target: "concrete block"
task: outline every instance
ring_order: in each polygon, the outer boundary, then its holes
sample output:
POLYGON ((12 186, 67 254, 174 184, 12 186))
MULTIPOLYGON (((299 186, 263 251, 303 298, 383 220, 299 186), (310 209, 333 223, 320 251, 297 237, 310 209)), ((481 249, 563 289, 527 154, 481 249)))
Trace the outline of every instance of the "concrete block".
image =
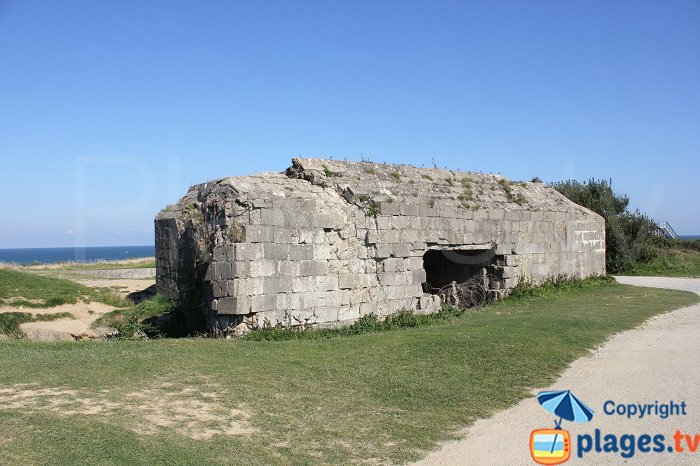
POLYGON ((375 244, 379 242, 380 240, 380 236, 379 232, 373 231, 368 231, 366 237, 366 243, 369 244, 375 244))
POLYGON ((227 296, 228 294, 225 282, 223 282, 217 280, 217 281, 210 281, 212 296, 215 298, 219 298, 227 296))
POLYGON ((401 272, 405 270, 405 266, 404 259, 398 258, 385 258, 381 263, 384 272, 397 272, 397 271, 401 272))
POLYGON ((393 229, 394 227, 392 217, 382 216, 380 216, 376 218, 376 224, 378 229, 380 230, 384 230, 393 229))
POLYGON ((227 255, 229 251, 230 246, 225 244, 221 244, 223 245, 218 245, 213 248, 213 260, 216 261, 222 262, 226 261, 228 257, 227 255))
POLYGON ((326 229, 342 229, 346 222, 343 215, 333 214, 317 214, 312 217, 312 224, 314 227, 326 229))
POLYGON ((276 310, 277 298, 275 294, 268 295, 259 295, 251 297, 251 308, 252 312, 257 312, 272 311, 276 310))
MULTIPOLYGON (((251 302, 250 298, 244 297, 225 297, 219 299, 215 309, 218 314, 226 315, 227 314, 247 314, 251 312, 251 302)), ((212 310, 214 307, 212 304, 212 310)))
POLYGON ((412 273, 412 283, 415 284, 421 284, 427 281, 427 275, 425 270, 424 269, 420 269, 418 270, 413 270, 412 273))
POLYGON ((357 288, 360 284, 360 275, 356 274, 342 274, 338 276, 339 288, 342 289, 352 289, 357 288))
POLYGON ((323 291, 331 291, 339 289, 339 283, 338 276, 332 275, 323 276, 313 277, 315 281, 315 289, 323 291))
POLYGON ((290 246, 286 244, 276 244, 272 243, 263 245, 264 255, 264 259, 287 260, 289 257, 290 246))
POLYGON ((221 262, 216 264, 217 268, 217 272, 218 278, 225 280, 232 279, 234 278, 233 264, 230 262, 221 262))
POLYGON ((278 270, 278 265, 279 261, 275 260, 264 259, 258 260, 250 262, 250 277, 262 277, 271 276, 276 274, 278 270))
POLYGON ((358 304, 356 305, 346 306, 339 309, 337 315, 338 321, 348 321, 357 319, 361 317, 360 310, 360 305, 358 304))
POLYGON ((269 294, 284 293, 294 291, 292 286, 293 282, 293 277, 286 277, 276 276, 274 277, 265 277, 263 283, 263 294, 267 295, 269 294))
POLYGON ((382 216, 392 216, 401 214, 401 206, 397 203, 389 203, 383 202, 380 206, 380 212, 382 216))
POLYGON ((415 204, 401 204, 400 211, 401 215, 410 216, 415 216, 415 217, 419 216, 419 206, 415 204))
POLYGON ((427 206, 420 206, 419 209, 419 215, 422 217, 434 217, 438 216, 438 210, 436 206, 431 207, 426 205, 427 206))
POLYGON ((251 243, 270 243, 274 241, 274 231, 272 226, 266 225, 251 225, 246 227, 246 240, 251 243))
POLYGON ((323 244, 317 244, 313 246, 313 259, 318 260, 327 260, 332 258, 331 249, 329 245, 323 244))
POLYGON ((282 244, 297 243, 299 239, 297 231, 283 226, 274 226, 273 231, 274 243, 278 244, 282 244))
POLYGON ((250 269, 251 261, 236 261, 231 263, 231 269, 232 277, 221 277, 224 278, 235 278, 246 277, 250 276, 250 269))
POLYGON ((314 259, 314 246, 311 244, 302 244, 298 245, 290 245, 290 259, 295 261, 304 260, 309 260, 314 259))
POLYGON ((285 215, 283 211, 279 209, 261 209, 261 223, 265 225, 278 226, 286 226, 286 220, 285 215))
POLYGON ((309 276, 313 276, 324 275, 328 273, 328 262, 324 260, 313 260, 309 261, 299 261, 299 273, 301 277, 309 276))
POLYGON ((237 243, 233 245, 233 256, 236 261, 254 260, 258 260, 263 258, 263 245, 259 243, 237 243))

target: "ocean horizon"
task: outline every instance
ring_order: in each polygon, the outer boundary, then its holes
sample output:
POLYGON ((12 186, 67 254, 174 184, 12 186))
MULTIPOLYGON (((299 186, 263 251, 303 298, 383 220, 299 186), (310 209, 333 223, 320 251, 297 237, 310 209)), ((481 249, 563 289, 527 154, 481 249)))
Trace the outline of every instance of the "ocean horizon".
POLYGON ((155 256, 155 245, 141 245, 139 246, 71 247, 45 248, 14 248, 0 249, 0 262, 26 265, 36 263, 47 264, 61 262, 93 262, 103 260, 119 260, 155 256))

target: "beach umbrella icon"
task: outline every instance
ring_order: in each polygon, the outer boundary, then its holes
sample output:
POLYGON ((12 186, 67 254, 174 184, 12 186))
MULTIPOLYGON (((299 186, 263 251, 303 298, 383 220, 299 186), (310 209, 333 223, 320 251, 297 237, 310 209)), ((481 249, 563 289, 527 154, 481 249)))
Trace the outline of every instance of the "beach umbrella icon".
POLYGON ((559 421, 555 421, 557 430, 561 428, 560 426, 563 419, 574 422, 584 423, 590 421, 593 417, 593 411, 568 390, 564 391, 547 391, 541 392, 536 396, 539 403, 543 408, 559 417, 559 421))

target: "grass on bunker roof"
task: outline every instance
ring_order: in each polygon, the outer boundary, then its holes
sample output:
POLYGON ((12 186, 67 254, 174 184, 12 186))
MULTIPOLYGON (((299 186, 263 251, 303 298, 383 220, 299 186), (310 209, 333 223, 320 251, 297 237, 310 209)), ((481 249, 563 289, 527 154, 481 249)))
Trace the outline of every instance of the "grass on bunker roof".
POLYGON ((417 459, 468 424, 529 396, 529 389, 549 385, 566 366, 600 344, 613 333, 635 327, 653 315, 697 302, 698 296, 684 292, 609 284, 503 301, 430 326, 329 339, 277 341, 240 341, 197 339, 175 339, 46 344, 15 340, 0 341, 0 464, 288 464, 369 462, 374 463, 400 463, 417 459), (231 411, 237 423, 245 411, 243 428, 222 429, 216 415, 231 411), (162 406, 162 412, 153 412, 153 406, 162 406), (162 398, 176 401, 160 405, 162 398))

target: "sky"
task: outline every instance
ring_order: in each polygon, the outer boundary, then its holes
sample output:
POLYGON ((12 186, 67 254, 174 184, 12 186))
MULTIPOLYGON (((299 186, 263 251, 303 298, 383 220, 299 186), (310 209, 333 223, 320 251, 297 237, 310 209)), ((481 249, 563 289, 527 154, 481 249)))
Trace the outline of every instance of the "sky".
POLYGON ((100 1, 0 0, 0 198, 0 248, 153 244, 153 218, 162 207, 177 202, 190 185, 210 179, 284 169, 298 156, 426 165, 502 174, 514 180, 612 179, 615 190, 629 195, 632 205, 660 221, 669 221, 681 235, 700 233, 700 1, 332 1, 100 1))

